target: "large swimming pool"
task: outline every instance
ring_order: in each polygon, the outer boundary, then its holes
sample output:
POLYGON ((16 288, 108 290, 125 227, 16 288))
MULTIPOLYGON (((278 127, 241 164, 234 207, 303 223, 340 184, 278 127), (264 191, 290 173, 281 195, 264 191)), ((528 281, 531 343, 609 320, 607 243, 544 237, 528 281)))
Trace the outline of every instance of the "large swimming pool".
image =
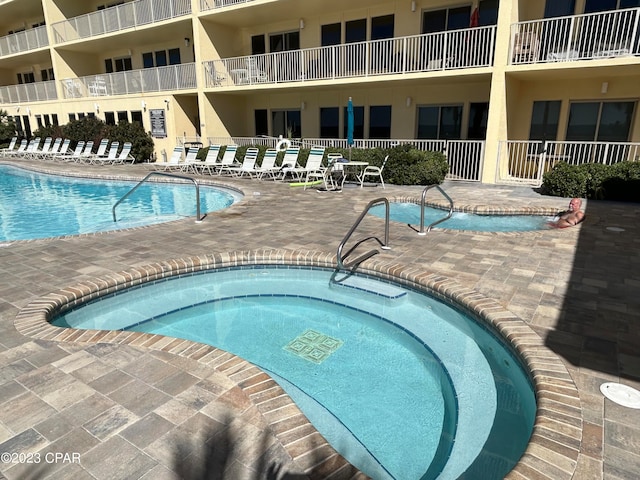
POLYGON ((105 297, 70 311, 54 320, 54 325, 85 329, 127 329, 188 339, 219 347, 242 357, 268 371, 294 399, 314 425, 344 457, 374 479, 456 479, 464 474, 467 478, 500 479, 516 464, 527 444, 532 430, 536 408, 531 381, 511 349, 479 322, 455 308, 419 291, 370 277, 354 276, 338 284, 332 281, 330 269, 255 267, 224 269, 161 280, 105 297))
MULTIPOLYGON (((114 204, 135 186, 137 182, 100 180, 44 174, 7 165, 0 165, 0 241, 22 240, 100 232, 164 222, 196 215, 196 198, 194 184, 145 183, 117 207, 117 222, 113 221, 112 210, 114 204)), ((229 190, 200 186, 201 213, 206 213, 226 208, 242 197, 239 193, 229 190)))

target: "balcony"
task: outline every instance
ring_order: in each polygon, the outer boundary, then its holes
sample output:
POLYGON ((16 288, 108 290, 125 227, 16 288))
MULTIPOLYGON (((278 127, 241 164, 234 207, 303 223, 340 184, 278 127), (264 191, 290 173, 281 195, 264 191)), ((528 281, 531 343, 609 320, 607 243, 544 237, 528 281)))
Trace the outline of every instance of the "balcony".
POLYGON ((0 38, 0 56, 6 56, 40 48, 49 46, 49 43, 46 29, 46 25, 5 36, 0 38))
POLYGON ((39 101, 56 100, 57 96, 56 92, 55 81, 48 81, 44 82, 39 82, 4 86, 0 87, 0 104, 9 104, 33 102, 39 101))
POLYGON ((487 67, 492 66, 495 40, 495 26, 484 27, 339 45, 223 59, 203 62, 205 69, 206 87, 211 88, 341 79, 396 74, 406 74, 470 68, 487 67))
POLYGON ((146 25, 190 14, 191 10, 191 0, 138 0, 73 18, 52 24, 55 44, 87 38, 123 30, 138 26, 146 25))
POLYGON ((195 62, 177 65, 96 75, 61 80, 63 96, 67 99, 71 98, 98 97, 145 93, 191 89, 196 89, 195 68, 195 62))
POLYGON ((255 1, 253 0, 200 0, 200 11, 206 11, 218 8, 240 4, 255 1))
POLYGON ((640 54, 640 8, 629 9, 524 22, 512 25, 511 63, 515 65, 556 62, 562 62, 632 56, 640 54))

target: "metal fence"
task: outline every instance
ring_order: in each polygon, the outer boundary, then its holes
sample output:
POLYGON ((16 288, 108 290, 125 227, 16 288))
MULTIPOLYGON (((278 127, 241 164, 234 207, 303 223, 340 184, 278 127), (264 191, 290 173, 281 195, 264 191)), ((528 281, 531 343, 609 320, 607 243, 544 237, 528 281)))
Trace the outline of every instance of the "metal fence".
POLYGON ((255 0, 200 0, 200 11, 206 11, 218 8, 251 2, 255 0))
POLYGON ((511 64, 523 64, 598 59, 634 55, 640 54, 640 8, 632 8, 591 14, 577 15, 523 22, 512 25, 511 64))
POLYGON ((0 56, 5 56, 18 53, 40 48, 47 47, 49 44, 47 33, 46 26, 42 26, 30 29, 29 29, 6 36, 0 38, 0 56))
POLYGON ((495 37, 495 25, 468 29, 345 44, 214 60, 203 62, 207 88, 214 87, 336 79, 344 78, 483 67, 492 66, 495 37))
POLYGON ((81 39, 165 20, 191 14, 191 0, 137 0, 76 17, 52 24, 55 44, 81 39))
POLYGON ((498 151, 498 165, 496 182, 506 184, 521 184, 538 186, 542 184, 544 173, 549 172, 558 162, 565 162, 571 165, 578 165, 588 163, 600 163, 609 165, 624 161, 640 161, 640 143, 628 142, 593 142, 549 141, 545 142, 512 140, 499 142, 498 151))
POLYGON ((176 65, 96 75, 61 80, 62 90, 64 98, 96 97, 139 93, 191 89, 196 89, 195 62, 176 65))
POLYGON ((57 100, 57 95, 56 90, 55 81, 47 81, 45 82, 39 82, 6 86, 0 87, 0 104, 10 104, 52 100, 57 100))
MULTIPOLYGON (((353 148, 367 149, 374 148, 390 148, 403 144, 410 144, 419 150, 443 152, 446 156, 449 166, 449 171, 446 177, 449 180, 474 181, 479 182, 481 178, 485 147, 485 140, 439 140, 417 139, 361 139, 354 141, 353 148)), ((179 137, 176 141, 180 145, 199 143, 206 145, 218 144, 222 145, 233 144, 241 146, 260 145, 275 148, 280 138, 263 136, 256 137, 209 137, 205 140, 200 137, 179 137)), ((314 146, 323 146, 329 148, 349 149, 346 139, 310 138, 292 140, 292 144, 307 148, 314 146)))

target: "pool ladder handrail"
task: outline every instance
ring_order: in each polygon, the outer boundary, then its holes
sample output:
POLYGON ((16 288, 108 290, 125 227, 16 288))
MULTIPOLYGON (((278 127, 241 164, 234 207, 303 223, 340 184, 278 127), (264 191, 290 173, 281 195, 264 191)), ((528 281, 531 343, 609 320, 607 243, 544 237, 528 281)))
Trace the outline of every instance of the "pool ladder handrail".
POLYGON ((378 249, 371 250, 363 254, 349 262, 345 262, 346 258, 360 245, 366 241, 371 240, 377 241, 383 250, 388 250, 392 248, 389 245, 389 214, 390 210, 389 201, 386 197, 380 197, 369 202, 363 211, 340 243, 337 250, 337 266, 336 271, 343 270, 355 270, 359 264, 375 255, 379 253, 378 249), (385 225, 384 242, 375 236, 370 236, 357 241, 344 255, 342 252, 346 243, 351 237, 370 209, 383 202, 385 206, 385 225))
POLYGON ((449 219, 452 215, 454 207, 453 199, 437 184, 426 186, 423 190, 421 198, 420 211, 420 226, 419 230, 414 227, 410 224, 406 224, 420 235, 424 235, 431 230, 431 228, 449 219), (428 225, 425 232, 424 217, 424 212, 427 192, 432 188, 436 188, 449 202, 449 209, 448 214, 444 217, 435 221, 428 225))
POLYGON ((196 179, 186 176, 163 172, 158 172, 154 171, 149 173, 128 192, 116 202, 112 208, 113 221, 117 223, 115 208, 123 201, 127 198, 135 191, 152 176, 156 175, 170 177, 190 181, 194 184, 196 191, 196 223, 200 223, 206 217, 200 215, 200 202, 199 185, 196 179))

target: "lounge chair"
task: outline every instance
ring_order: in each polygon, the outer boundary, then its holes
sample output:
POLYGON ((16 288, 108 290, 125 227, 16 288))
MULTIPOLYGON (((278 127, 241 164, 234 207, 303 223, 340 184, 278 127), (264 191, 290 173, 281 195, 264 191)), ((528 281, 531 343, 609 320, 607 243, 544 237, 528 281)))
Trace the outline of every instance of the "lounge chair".
POLYGON ((300 147, 290 147, 286 149, 281 165, 282 180, 285 180, 289 173, 293 175, 292 171, 295 169, 300 169, 301 167, 298 162, 300 147))
POLYGON ((109 144, 109 139, 102 139, 98 147, 97 151, 95 155, 98 157, 103 157, 107 156, 107 148, 109 144))
POLYGON ((119 148, 119 141, 113 141, 109 147, 109 151, 107 152, 105 156, 92 155, 90 158, 90 163, 102 165, 107 164, 113 164, 116 160, 119 148))
POLYGON ((94 143, 91 139, 85 143, 84 149, 76 161, 77 162, 79 162, 90 163, 92 155, 93 155, 92 151, 94 143))
POLYGON ((290 169, 289 172, 293 174, 296 178, 301 179, 304 177, 304 181, 305 185, 311 181, 319 175, 324 176, 325 168, 322 164, 324 157, 325 147, 320 146, 316 146, 311 148, 307 161, 304 167, 290 169))
POLYGON ((254 174, 257 175, 255 168, 257 160, 259 149, 254 147, 249 147, 246 151, 241 165, 224 165, 220 167, 219 174, 229 174, 233 176, 242 177, 246 172, 251 178, 254 174))
POLYGON ((258 179, 262 179, 266 175, 270 177, 275 181, 280 173, 280 167, 276 167, 277 153, 277 149, 271 148, 266 150, 260 166, 255 168, 256 175, 258 179))
POLYGON ((3 155, 13 156, 17 156, 23 154, 26 150, 28 146, 28 142, 26 139, 22 139, 17 149, 10 152, 7 152, 3 155))
POLYGON ((304 184, 305 191, 307 187, 316 180, 321 180, 323 185, 321 190, 330 191, 339 189, 334 179, 334 174, 337 172, 342 172, 341 162, 344 160, 341 154, 335 153, 327 154, 327 167, 323 168, 322 166, 315 171, 310 170, 307 174, 304 184))
POLYGON ((155 170, 161 170, 166 171, 168 170, 179 169, 182 157, 184 150, 184 146, 176 146, 173 151, 171 157, 167 161, 159 162, 156 161, 153 165, 155 170))
POLYGON ((361 175, 362 182, 360 187, 362 188, 367 177, 378 177, 383 189, 385 188, 383 179, 382 172, 388 160, 389 156, 388 154, 384 159, 380 167, 371 165, 368 165, 363 171, 361 175))
POLYGON ((17 142, 17 137, 12 137, 12 138, 9 144, 6 148, 1 149, 0 152, 3 156, 7 154, 11 154, 14 150, 17 142))
POLYGON ((234 165, 238 163, 235 157, 237 151, 238 145, 227 145, 224 152, 221 160, 218 165, 214 166, 214 170, 219 176, 221 171, 221 170, 227 167, 234 165))
POLYGON ((71 154, 63 153, 54 156, 53 159, 55 160, 67 162, 70 161, 76 162, 79 161, 81 155, 84 149, 85 141, 79 141, 76 145, 75 149, 71 154))
POLYGON ((213 174, 216 166, 219 165, 220 161, 218 157, 221 147, 219 144, 209 145, 206 156, 203 162, 196 163, 192 166, 195 173, 200 173, 204 174, 206 170, 207 174, 213 174))
POLYGON ((197 155, 199 151, 199 147, 192 147, 188 149, 184 162, 180 166, 180 171, 187 172, 191 170, 195 173, 195 169, 194 164, 199 162, 197 159, 197 155))
POLYGON ((128 161, 135 162, 135 158, 130 154, 132 147, 132 142, 125 142, 122 149, 117 157, 113 163, 116 164, 123 164, 128 161))
POLYGON ((41 141, 41 137, 37 137, 30 140, 26 148, 23 152, 17 152, 21 157, 26 158, 31 158, 39 148, 41 141))
POLYGON ((41 147, 40 148, 36 148, 32 151, 27 154, 27 157, 31 159, 35 159, 39 158, 41 154, 46 154, 50 151, 53 141, 52 137, 46 137, 41 147))
MULTIPOLYGON (((71 142, 68 138, 63 140, 57 148, 52 147, 49 153, 40 157, 43 159, 46 160, 53 160, 56 156, 61 155, 66 155, 68 151, 71 142)), ((57 138, 56 142, 61 139, 57 138)))

